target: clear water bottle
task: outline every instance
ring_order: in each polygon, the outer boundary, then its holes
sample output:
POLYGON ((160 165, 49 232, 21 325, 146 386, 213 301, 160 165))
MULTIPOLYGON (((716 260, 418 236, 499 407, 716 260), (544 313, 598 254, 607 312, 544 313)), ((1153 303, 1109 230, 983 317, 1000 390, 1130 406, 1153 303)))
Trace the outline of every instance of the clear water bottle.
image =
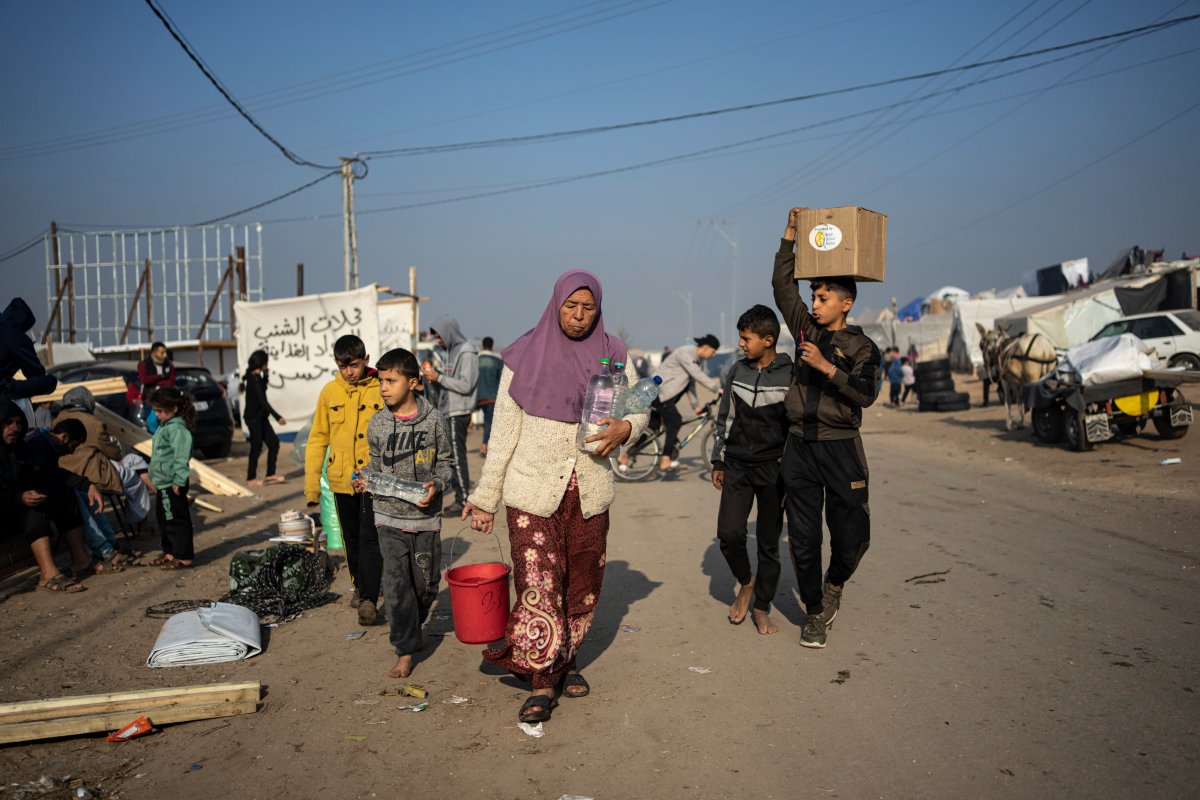
POLYGON ((419 503, 425 500, 427 492, 422 482, 402 479, 394 475, 375 472, 362 473, 356 471, 353 477, 358 478, 366 477, 367 485, 367 490, 371 495, 397 498, 415 504, 419 503))
POLYGON ((600 420, 611 417, 613 413, 614 382, 610 370, 611 359, 602 358, 599 372, 590 378, 586 392, 581 417, 581 422, 577 437, 577 448, 582 452, 593 453, 599 442, 584 442, 587 438, 601 432, 606 427, 600 424, 600 420))
POLYGON ((620 419, 625 397, 629 389, 628 377, 625 372, 625 364, 622 362, 613 362, 611 373, 614 385, 614 390, 612 407, 613 411, 612 416, 620 419))
POLYGON ((658 396, 662 379, 658 375, 651 378, 643 378, 627 390, 624 396, 623 407, 619 409, 621 417, 638 413, 646 410, 658 396))

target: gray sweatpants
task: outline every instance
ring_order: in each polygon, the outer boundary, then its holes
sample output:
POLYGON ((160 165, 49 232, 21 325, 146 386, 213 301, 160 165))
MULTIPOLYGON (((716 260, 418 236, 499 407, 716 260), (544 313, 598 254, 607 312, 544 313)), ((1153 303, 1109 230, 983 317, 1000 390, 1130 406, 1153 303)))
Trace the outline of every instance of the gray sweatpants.
POLYGON ((383 559, 383 578, 381 588, 384 607, 390 629, 390 641, 398 656, 416 654, 422 646, 421 627, 426 620, 439 591, 441 554, 440 531, 407 532, 388 526, 378 525, 379 544, 383 559))

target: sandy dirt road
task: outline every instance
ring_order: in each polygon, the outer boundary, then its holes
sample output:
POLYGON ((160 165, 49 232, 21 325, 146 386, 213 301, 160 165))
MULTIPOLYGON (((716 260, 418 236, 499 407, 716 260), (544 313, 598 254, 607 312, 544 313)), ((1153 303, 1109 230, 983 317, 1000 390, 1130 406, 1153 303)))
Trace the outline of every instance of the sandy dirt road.
MULTIPOLYGON (((382 625, 355 642, 342 635, 359 627, 345 603, 324 606, 272 631, 263 655, 235 665, 149 670, 143 664, 162 622, 143 617, 145 606, 176 598, 215 598, 224 592, 230 553, 261 543, 273 515, 300 505, 298 479, 246 501, 223 499, 224 514, 205 516, 197 539, 201 568, 182 574, 143 569, 88 581, 91 591, 74 597, 25 592, 0 604, 0 701, 222 681, 259 680, 267 687, 260 712, 250 716, 182 724, 118 747, 92 736, 0 748, 0 773, 8 784, 68 773, 125 798, 202 797, 295 797, 560 798, 885 798, 1194 796, 1200 771, 1194 744, 1200 723, 1200 523, 1200 433, 1167 443, 1149 435, 1080 454, 1034 444, 1027 432, 1005 433, 1000 409, 977 409, 949 416, 871 408, 863 430, 872 476, 873 541, 822 652, 797 646, 802 616, 787 563, 774 614, 782 632, 768 638, 724 620, 734 585, 714 540, 717 494, 698 469, 675 482, 622 485, 613 512, 604 592, 580 661, 594 691, 586 700, 563 699, 541 739, 530 739, 515 726, 523 691, 514 681, 481 671, 480 648, 453 639, 445 584, 414 679, 430 689, 430 708, 419 715, 398 710, 399 698, 378 696, 393 660, 382 625), (467 705, 445 704, 451 694, 470 698, 467 705), (1174 456, 1184 463, 1161 468, 1160 459, 1174 456)), ((462 561, 495 560, 495 544, 469 533, 462 561)), ((349 591, 344 572, 333 588, 349 591)))

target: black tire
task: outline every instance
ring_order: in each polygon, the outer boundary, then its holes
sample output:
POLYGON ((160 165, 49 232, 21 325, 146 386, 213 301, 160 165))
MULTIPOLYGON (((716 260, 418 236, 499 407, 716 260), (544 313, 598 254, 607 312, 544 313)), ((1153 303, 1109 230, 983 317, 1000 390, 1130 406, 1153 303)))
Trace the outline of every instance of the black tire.
POLYGON ((1065 440, 1069 449, 1076 452, 1085 452, 1093 449, 1095 445, 1087 440, 1086 431, 1086 426, 1083 413, 1077 412, 1066 412, 1065 429, 1065 440))
POLYGON ((210 459, 226 458, 230 455, 232 447, 232 440, 215 445, 213 445, 202 448, 202 452, 205 458, 210 459))
POLYGON ((1169 367, 1179 367, 1181 366, 1190 371, 1200 371, 1200 359, 1197 355, 1184 353, 1185 354, 1178 354, 1171 358, 1169 362, 1169 367))
POLYGON ((916 374, 920 376, 940 372, 949 373, 951 369, 950 358, 940 358, 937 359, 919 362, 916 366, 916 374))
POLYGON ((953 379, 948 378, 933 380, 919 380, 917 384, 918 390, 923 394, 949 392, 954 392, 955 388, 953 379))
MULTIPOLYGON (((1168 416, 1154 416, 1153 423, 1156 431, 1161 439, 1168 440, 1179 439, 1186 435, 1190 426, 1176 426, 1172 425, 1168 416)), ((1162 410, 1169 415, 1169 407, 1162 410)))
POLYGON ((1062 409, 1056 406, 1037 408, 1032 411, 1031 416, 1033 433, 1041 441, 1048 444, 1056 444, 1062 441, 1065 431, 1065 421, 1062 409))
POLYGON ((919 395, 919 399, 920 405, 937 405, 943 403, 950 403, 959 402, 970 399, 968 394, 951 391, 937 391, 933 392, 923 391, 919 395))
POLYGON ((950 370, 941 368, 922 370, 914 372, 918 381, 943 380, 950 378, 952 374, 950 370))
POLYGON ((956 412, 969 410, 970 406, 969 402, 954 402, 950 403, 938 403, 936 410, 939 412, 956 412))
POLYGON ((715 425, 709 427, 706 431, 701 440, 701 447, 703 460, 705 467, 705 474, 711 475, 712 465, 712 454, 713 442, 715 435, 715 425))
POLYGON ((649 433, 644 435, 647 440, 633 448, 624 448, 629 455, 629 463, 626 471, 622 472, 619 468, 619 456, 610 456, 610 465, 615 478, 620 481, 633 482, 648 480, 657 475, 661 458, 662 446, 660 437, 649 433))
POLYGON ((1137 436, 1141 429, 1142 425, 1137 419, 1130 420, 1118 421, 1114 424, 1122 438, 1131 438, 1137 436))

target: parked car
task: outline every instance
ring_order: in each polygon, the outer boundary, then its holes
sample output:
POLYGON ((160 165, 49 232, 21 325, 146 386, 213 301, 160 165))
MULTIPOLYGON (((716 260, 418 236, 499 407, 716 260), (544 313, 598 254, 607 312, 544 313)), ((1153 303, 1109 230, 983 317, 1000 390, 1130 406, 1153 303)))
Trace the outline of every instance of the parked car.
MULTIPOLYGON (((176 387, 192 396, 196 411, 196 418, 193 434, 195 448, 207 458, 224 458, 231 452, 233 425, 224 390, 205 367, 176 364, 176 387)), ((61 365, 49 371, 65 384, 116 377, 122 378, 126 384, 126 393, 96 396, 97 402, 122 417, 142 427, 146 427, 145 417, 149 410, 142 397, 136 361, 95 361, 78 364, 61 365)))
POLYGON ((1128 316, 1108 323, 1092 339, 1094 340, 1131 333, 1154 349, 1158 367, 1183 367, 1190 370, 1200 370, 1200 310, 1186 309, 1128 316))

